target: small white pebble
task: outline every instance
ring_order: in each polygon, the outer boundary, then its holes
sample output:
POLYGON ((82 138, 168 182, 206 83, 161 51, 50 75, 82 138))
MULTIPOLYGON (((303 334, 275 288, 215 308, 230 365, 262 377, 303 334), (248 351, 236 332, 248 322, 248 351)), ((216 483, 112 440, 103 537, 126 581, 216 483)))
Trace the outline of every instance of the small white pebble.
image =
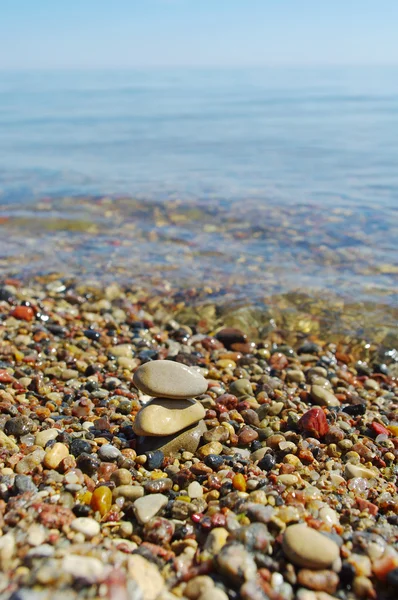
POLYGON ((201 485, 196 481, 194 481, 189 484, 188 489, 188 495, 191 499, 200 498, 203 496, 203 489, 201 485))

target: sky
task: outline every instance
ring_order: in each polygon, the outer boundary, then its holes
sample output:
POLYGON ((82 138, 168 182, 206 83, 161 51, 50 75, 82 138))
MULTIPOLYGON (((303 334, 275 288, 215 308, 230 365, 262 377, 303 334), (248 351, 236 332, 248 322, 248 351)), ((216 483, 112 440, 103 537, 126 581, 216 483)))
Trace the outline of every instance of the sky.
POLYGON ((0 0, 0 69, 29 69, 167 67, 187 66, 198 67, 358 65, 381 65, 398 64, 398 0, 0 0))

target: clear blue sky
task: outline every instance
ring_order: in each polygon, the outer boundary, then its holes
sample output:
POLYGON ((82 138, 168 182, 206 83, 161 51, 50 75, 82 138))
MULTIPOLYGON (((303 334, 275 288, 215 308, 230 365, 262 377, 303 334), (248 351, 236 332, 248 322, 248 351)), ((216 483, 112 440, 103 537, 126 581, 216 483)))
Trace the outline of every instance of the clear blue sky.
POLYGON ((59 68, 81 67, 112 68, 159 66, 203 66, 364 64, 398 64, 398 0, 0 0, 0 69, 59 68))

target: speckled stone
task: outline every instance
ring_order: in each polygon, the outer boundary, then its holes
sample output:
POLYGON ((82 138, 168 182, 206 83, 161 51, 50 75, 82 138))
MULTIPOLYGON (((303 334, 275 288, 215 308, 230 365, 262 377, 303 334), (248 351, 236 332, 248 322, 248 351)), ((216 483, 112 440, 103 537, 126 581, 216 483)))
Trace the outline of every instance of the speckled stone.
POLYGON ((205 409, 200 403, 189 399, 181 400, 160 398, 156 398, 144 406, 137 414, 133 426, 134 432, 138 435, 148 436, 171 435, 190 426, 204 418, 205 414, 205 409))
POLYGON ((138 368, 134 374, 133 381, 135 386, 143 392, 151 396, 175 399, 184 399, 197 396, 203 394, 207 389, 207 382, 202 375, 184 364, 166 360, 149 361, 138 368))

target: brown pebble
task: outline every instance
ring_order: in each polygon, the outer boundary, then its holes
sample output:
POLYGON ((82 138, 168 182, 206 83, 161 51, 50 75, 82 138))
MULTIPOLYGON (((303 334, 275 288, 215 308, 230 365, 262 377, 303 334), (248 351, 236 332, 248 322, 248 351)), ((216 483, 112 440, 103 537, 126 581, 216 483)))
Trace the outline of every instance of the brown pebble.
POLYGON ((245 425, 241 429, 238 434, 238 444, 241 445, 247 445, 249 444, 258 438, 258 433, 250 427, 245 425))
POLYGON ((339 578, 338 574, 330 570, 320 570, 300 569, 297 576, 298 583, 307 588, 316 591, 322 591, 332 595, 336 592, 339 582, 339 578))
POLYGON ((239 329, 235 328, 229 328, 229 327, 220 330, 216 335, 216 339, 224 345, 229 350, 233 344, 245 344, 247 341, 247 336, 244 332, 239 329))

